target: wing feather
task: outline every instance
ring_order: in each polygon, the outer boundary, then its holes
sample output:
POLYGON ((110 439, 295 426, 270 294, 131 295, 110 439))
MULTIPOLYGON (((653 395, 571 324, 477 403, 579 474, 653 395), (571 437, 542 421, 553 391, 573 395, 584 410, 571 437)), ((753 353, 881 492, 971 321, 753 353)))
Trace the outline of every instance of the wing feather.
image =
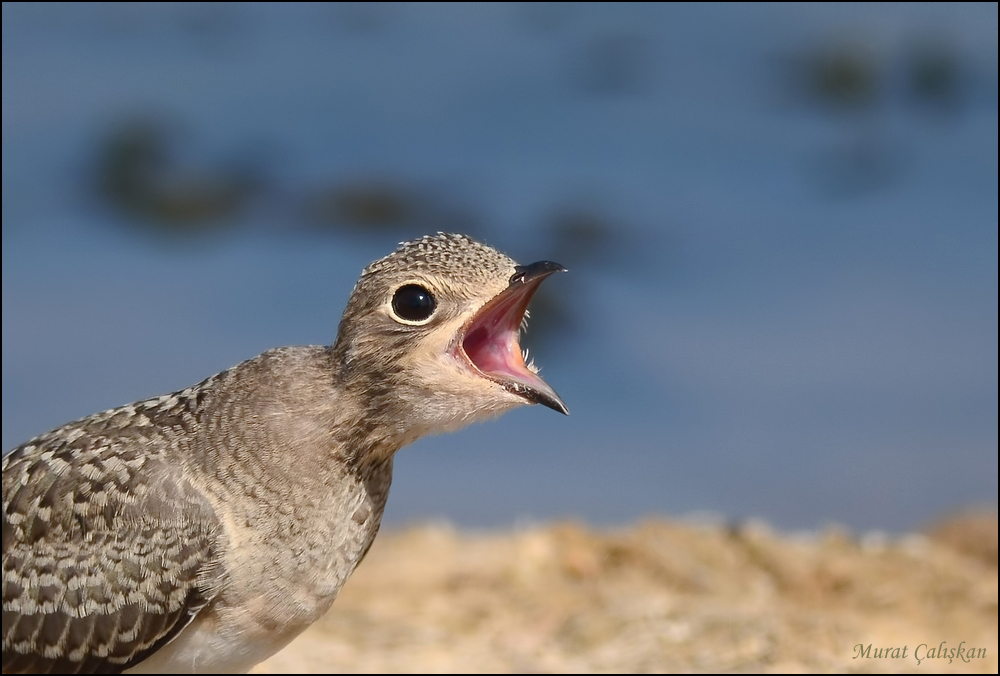
POLYGON ((189 483, 177 462, 169 462, 165 453, 173 437, 171 425, 182 425, 191 412, 174 396, 163 407, 159 399, 106 412, 67 425, 16 448, 3 459, 3 673, 114 673, 136 665, 175 637, 216 594, 223 576, 219 562, 220 526, 207 500, 189 483))

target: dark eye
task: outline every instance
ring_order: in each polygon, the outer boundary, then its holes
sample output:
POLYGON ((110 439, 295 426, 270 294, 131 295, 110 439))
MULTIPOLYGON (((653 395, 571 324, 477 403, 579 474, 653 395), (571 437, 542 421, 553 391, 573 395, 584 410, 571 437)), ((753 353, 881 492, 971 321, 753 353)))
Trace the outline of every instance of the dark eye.
POLYGON ((392 308, 397 316, 408 321, 422 321, 428 319, 433 313, 437 303, 428 289, 416 284, 408 284, 399 288, 395 293, 392 300, 392 308))

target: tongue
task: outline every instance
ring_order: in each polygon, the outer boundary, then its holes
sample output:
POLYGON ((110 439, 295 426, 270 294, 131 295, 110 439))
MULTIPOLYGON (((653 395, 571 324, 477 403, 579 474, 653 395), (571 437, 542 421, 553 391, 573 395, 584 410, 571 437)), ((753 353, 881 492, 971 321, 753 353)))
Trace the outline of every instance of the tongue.
POLYGON ((496 330, 493 334, 486 327, 476 327, 467 336, 464 342, 464 348, 471 361, 483 374, 517 377, 529 371, 524 363, 519 346, 512 332, 505 330, 496 330))

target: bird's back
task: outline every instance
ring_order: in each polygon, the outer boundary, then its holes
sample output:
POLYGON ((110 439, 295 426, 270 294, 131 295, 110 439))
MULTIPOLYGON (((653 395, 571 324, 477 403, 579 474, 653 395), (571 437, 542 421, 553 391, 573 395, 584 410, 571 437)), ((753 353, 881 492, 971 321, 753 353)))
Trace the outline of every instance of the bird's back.
POLYGON ((328 395, 317 383, 330 380, 324 348, 282 348, 264 354, 185 390, 101 413, 66 425, 17 447, 3 459, 3 672, 104 672, 130 669, 160 650, 153 662, 169 670, 226 670, 243 668, 242 654, 226 655, 228 645, 238 652, 256 647, 244 637, 256 633, 281 646, 328 609, 344 581, 367 550, 377 530, 390 481, 391 459, 373 468, 352 467, 335 453, 343 448, 328 395), (179 634, 197 617, 191 628, 211 637, 209 641, 179 634))

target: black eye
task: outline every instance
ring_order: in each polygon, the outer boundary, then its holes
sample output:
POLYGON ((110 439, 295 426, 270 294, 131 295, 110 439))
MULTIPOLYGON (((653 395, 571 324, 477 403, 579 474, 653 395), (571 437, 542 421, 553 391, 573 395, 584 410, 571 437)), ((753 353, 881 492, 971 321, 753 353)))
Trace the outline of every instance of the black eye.
POLYGON ((392 307, 396 315, 403 319, 410 321, 420 321, 428 319, 434 312, 436 305, 433 295, 425 287, 415 284, 408 284, 399 288, 395 293, 392 300, 392 307))

